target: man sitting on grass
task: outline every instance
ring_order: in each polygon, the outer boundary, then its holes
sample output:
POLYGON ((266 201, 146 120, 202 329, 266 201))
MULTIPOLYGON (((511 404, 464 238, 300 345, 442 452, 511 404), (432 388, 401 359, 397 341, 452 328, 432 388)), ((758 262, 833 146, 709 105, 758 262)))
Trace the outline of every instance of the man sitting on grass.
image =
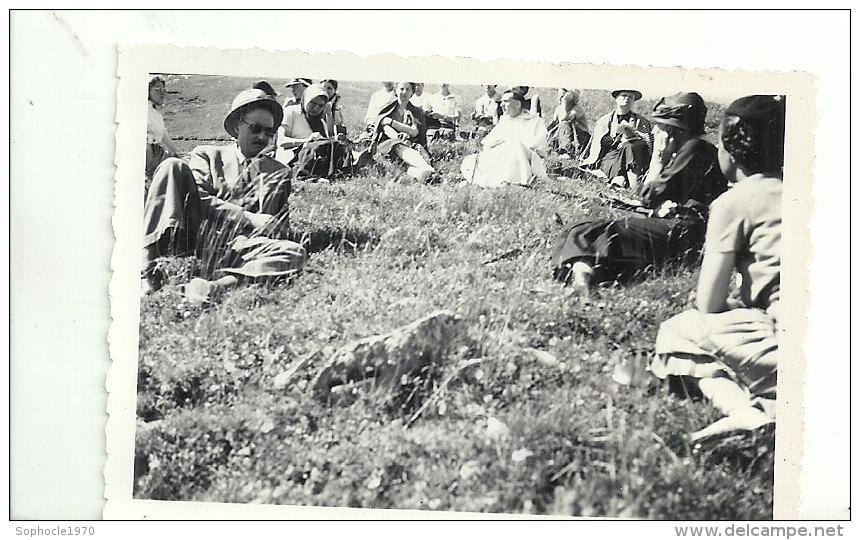
POLYGON ((429 109, 425 109, 425 115, 427 123, 428 135, 429 139, 455 139, 457 136, 457 127, 460 119, 462 107, 458 96, 450 92, 450 88, 448 83, 441 83, 439 92, 430 96, 429 105, 429 109))
POLYGON ((486 87, 486 93, 476 100, 474 110, 471 117, 475 125, 472 134, 473 137, 487 134, 499 121, 501 104, 501 94, 496 90, 497 86, 488 84, 486 87))
POLYGON ((218 291, 236 285, 241 277, 254 278, 288 277, 297 274, 304 264, 305 250, 297 243, 282 239, 288 224, 288 199, 291 189, 290 170, 267 154, 273 147, 272 140, 284 116, 280 105, 262 90, 250 89, 242 92, 235 98, 223 124, 226 132, 237 140, 229 146, 198 146, 190 154, 187 162, 173 157, 163 161, 156 170, 145 200, 142 296, 162 287, 164 276, 155 261, 160 256, 193 253, 202 260, 202 278, 194 278, 185 288, 186 299, 194 303, 210 302, 218 291), (213 280, 217 273, 228 274, 213 280))
POLYGON ((634 102, 642 98, 642 93, 637 90, 618 89, 610 93, 617 104, 613 111, 601 117, 595 122, 590 142, 583 153, 580 165, 584 168, 592 169, 617 187, 628 188, 633 192, 639 192, 640 183, 647 170, 652 149, 651 123, 644 117, 632 111, 634 102))
POLYGON ((546 164, 543 158, 548 150, 546 127, 542 119, 524 108, 525 97, 516 87, 505 91, 502 96, 502 106, 504 113, 496 126, 481 141, 482 149, 480 153, 466 156, 461 165, 461 173, 468 183, 484 187, 499 187, 505 184, 530 185, 535 179, 546 179, 546 164))

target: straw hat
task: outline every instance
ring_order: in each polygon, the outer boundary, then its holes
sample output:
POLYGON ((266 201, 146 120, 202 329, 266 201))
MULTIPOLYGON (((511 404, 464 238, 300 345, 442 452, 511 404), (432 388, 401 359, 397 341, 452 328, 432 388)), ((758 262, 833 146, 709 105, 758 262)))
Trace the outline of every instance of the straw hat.
POLYGON ((275 121, 273 125, 278 126, 282 123, 283 117, 283 110, 276 100, 268 95, 265 91, 257 89, 242 90, 232 102, 230 113, 226 116, 223 124, 225 129, 231 136, 236 137, 238 132, 237 124, 240 117, 246 112, 252 109, 261 108, 272 113, 275 121))

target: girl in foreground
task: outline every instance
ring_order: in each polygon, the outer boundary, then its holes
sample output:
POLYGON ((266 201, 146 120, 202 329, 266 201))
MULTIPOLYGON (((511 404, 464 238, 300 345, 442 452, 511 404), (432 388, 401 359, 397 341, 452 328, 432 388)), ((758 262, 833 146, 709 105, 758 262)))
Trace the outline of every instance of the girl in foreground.
POLYGON ((750 430, 773 422, 777 375, 780 280, 782 171, 784 159, 785 101, 782 96, 755 95, 738 99, 728 107, 720 126, 718 157, 721 170, 734 187, 716 199, 711 207, 697 292, 696 308, 677 315, 661 325, 656 342, 656 355, 650 366, 651 373, 660 378, 671 375, 697 377, 702 393, 726 416, 691 436, 695 440, 735 430, 750 430), (730 285, 735 270, 740 277, 737 294, 731 294, 730 285))

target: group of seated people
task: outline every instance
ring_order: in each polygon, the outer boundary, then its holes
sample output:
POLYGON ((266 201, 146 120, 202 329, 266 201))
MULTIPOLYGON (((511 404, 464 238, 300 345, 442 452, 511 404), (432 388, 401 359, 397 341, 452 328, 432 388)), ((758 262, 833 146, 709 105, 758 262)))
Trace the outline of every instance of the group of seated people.
MULTIPOLYGON (((626 199, 627 212, 590 216, 562 229, 550 259, 555 278, 588 296, 597 282, 622 280, 673 261, 701 263, 696 308, 669 319, 661 326, 649 371, 657 377, 680 376, 698 378, 700 389, 726 416, 693 436, 698 438, 732 429, 751 429, 773 421, 776 386, 782 175, 785 133, 785 99, 781 96, 748 96, 731 103, 720 122, 717 148, 704 139, 707 108, 699 93, 689 92, 666 96, 655 105, 649 119, 630 110, 642 93, 623 89, 612 91, 617 108, 597 120, 589 136, 576 90, 559 89, 559 103, 550 125, 560 151, 582 155, 582 166, 601 171, 606 178, 632 190, 637 200, 626 199), (734 271, 740 276, 736 287, 731 286, 734 271)), ((151 176, 144 207, 145 230, 141 282, 143 295, 159 288, 165 278, 156 261, 165 254, 194 254, 203 261, 202 275, 185 285, 185 298, 198 303, 211 302, 220 292, 245 280, 274 280, 295 277, 306 263, 305 247, 286 239, 289 226, 289 195, 298 169, 321 175, 346 170, 355 165, 337 97, 338 81, 327 79, 318 84, 298 78, 287 84, 294 98, 281 107, 271 86, 263 80, 236 96, 222 126, 236 142, 226 146, 199 146, 181 160, 173 146, 153 168, 151 145, 173 144, 163 127, 147 135, 147 171, 151 176)), ((484 132, 479 153, 467 156, 459 167, 466 183, 486 187, 528 183, 547 175, 544 159, 550 147, 549 130, 522 86, 499 91, 489 84, 477 102, 473 119, 484 132)), ((364 136, 370 152, 402 162, 411 177, 426 182, 434 172, 427 153, 427 125, 433 118, 443 126, 460 118, 459 100, 444 83, 437 98, 426 98, 421 87, 411 82, 386 83, 370 98, 364 136)), ((163 100, 164 79, 152 79, 149 98, 155 113, 163 100)))

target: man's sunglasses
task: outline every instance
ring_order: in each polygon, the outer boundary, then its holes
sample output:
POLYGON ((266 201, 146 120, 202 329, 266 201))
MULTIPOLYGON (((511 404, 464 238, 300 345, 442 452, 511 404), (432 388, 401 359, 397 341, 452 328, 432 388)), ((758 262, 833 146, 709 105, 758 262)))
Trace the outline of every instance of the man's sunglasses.
POLYGON ((250 132, 255 135, 262 133, 269 137, 274 137, 277 132, 277 127, 266 127, 256 124, 251 124, 240 118, 240 121, 247 126, 250 132))

